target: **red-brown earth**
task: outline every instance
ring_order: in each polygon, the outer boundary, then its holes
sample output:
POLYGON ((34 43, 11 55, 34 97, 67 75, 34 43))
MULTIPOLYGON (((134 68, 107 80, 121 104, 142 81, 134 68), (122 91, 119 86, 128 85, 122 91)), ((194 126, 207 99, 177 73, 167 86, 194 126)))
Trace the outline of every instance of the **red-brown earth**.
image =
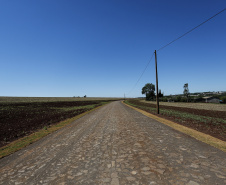
MULTIPOLYGON (((226 141, 226 112, 224 111, 217 111, 198 109, 179 107, 171 106, 167 106, 161 105, 160 108, 160 114, 158 114, 158 116, 172 121, 184 126, 194 129, 201 132, 212 136, 221 140, 226 141), (180 114, 174 115, 173 115, 162 110, 166 110, 171 111, 169 110, 175 111, 180 114), (191 114, 190 118, 185 117, 181 114, 186 113, 191 114), (196 118, 200 116, 200 120, 198 120, 192 117, 193 114, 196 118)), ((140 102, 139 100, 127 100, 127 102, 141 109, 151 113, 157 115, 155 109, 152 108, 156 108, 156 106, 157 105, 140 102)))
POLYGON ((100 106, 102 101, 77 101, 65 102, 59 101, 61 102, 43 102, 21 103, 0 103, 0 147, 1 147, 17 139, 30 134, 38 130, 69 118, 71 118, 95 107, 100 106), (93 107, 85 107, 83 106, 93 105, 93 107))

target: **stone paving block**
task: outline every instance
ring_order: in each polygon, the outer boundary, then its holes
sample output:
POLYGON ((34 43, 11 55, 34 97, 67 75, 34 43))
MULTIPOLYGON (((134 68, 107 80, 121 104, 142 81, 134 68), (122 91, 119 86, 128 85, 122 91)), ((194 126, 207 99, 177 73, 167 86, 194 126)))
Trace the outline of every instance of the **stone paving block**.
POLYGON ((207 145, 176 131, 124 105, 120 102, 113 102, 101 108, 84 116, 68 126, 50 135, 18 152, 0 160, 0 184, 87 184, 109 184, 113 185, 128 184, 157 184, 161 185, 170 184, 198 185, 205 184, 226 184, 226 156, 224 152, 207 145))

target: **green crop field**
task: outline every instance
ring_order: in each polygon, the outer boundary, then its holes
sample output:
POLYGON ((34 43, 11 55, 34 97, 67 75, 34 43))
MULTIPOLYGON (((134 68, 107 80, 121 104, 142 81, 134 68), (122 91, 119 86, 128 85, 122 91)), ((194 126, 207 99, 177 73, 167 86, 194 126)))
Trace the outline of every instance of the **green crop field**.
MULTIPOLYGON (((169 106, 179 107, 183 107, 197 109, 209 110, 220 111, 226 111, 226 104, 222 104, 208 103, 192 103, 176 102, 159 102, 160 105, 169 106)), ((150 101, 141 100, 141 102, 153 104, 156 104, 156 102, 150 101)))
MULTIPOLYGON (((199 103, 182 103, 160 102, 160 112, 159 116, 168 119, 185 126, 199 131, 205 133, 222 140, 226 142, 226 108, 225 110, 226 105, 222 104, 199 103)), ((141 109, 156 115, 156 102, 152 102, 148 101, 131 99, 132 100, 126 100, 125 103, 141 109)))

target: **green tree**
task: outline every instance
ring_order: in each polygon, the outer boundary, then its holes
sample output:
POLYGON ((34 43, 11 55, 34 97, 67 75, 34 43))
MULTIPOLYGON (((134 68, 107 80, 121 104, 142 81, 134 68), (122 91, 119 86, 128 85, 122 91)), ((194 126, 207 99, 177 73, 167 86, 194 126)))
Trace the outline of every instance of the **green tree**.
POLYGON ((162 97, 162 101, 165 102, 169 101, 168 100, 168 98, 166 97, 162 97))
POLYGON ((226 103, 226 96, 222 96, 220 99, 222 100, 222 103, 226 103))
POLYGON ((142 94, 145 94, 146 96, 146 100, 153 100, 155 96, 155 85, 151 83, 149 83, 145 84, 145 85, 142 89, 142 94))
POLYGON ((186 83, 186 85, 185 83, 183 87, 184 89, 183 93, 186 98, 187 98, 187 102, 188 102, 189 96, 190 92, 189 94, 188 83, 186 83))
POLYGON ((159 93, 157 94, 159 94, 159 98, 163 97, 164 95, 165 94, 161 93, 161 89, 159 89, 159 93))
POLYGON ((181 96, 177 96, 176 99, 177 102, 181 102, 182 101, 182 97, 181 96))

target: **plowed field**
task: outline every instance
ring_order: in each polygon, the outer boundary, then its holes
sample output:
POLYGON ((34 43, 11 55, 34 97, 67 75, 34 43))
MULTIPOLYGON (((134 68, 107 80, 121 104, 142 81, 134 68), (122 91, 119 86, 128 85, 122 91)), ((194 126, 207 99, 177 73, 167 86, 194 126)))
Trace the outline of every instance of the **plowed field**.
POLYGON ((1 103, 0 106, 0 147, 5 145, 12 141, 22 137, 26 135, 30 134, 39 129, 46 128, 52 124, 54 124, 64 120, 68 118, 71 118, 75 116, 91 109, 101 105, 103 101, 77 101, 65 102, 61 101, 59 102, 49 102, 15 103, 1 103))
MULTIPOLYGON (((177 123, 199 131, 205 133, 222 140, 226 142, 226 111, 220 111, 208 110, 191 108, 181 107, 172 106, 160 105, 160 117, 165 117, 163 118, 169 119, 177 123)), ((156 105, 149 103, 141 102, 138 100, 127 100, 126 102, 129 104, 137 107, 153 114, 156 114, 156 105)))

